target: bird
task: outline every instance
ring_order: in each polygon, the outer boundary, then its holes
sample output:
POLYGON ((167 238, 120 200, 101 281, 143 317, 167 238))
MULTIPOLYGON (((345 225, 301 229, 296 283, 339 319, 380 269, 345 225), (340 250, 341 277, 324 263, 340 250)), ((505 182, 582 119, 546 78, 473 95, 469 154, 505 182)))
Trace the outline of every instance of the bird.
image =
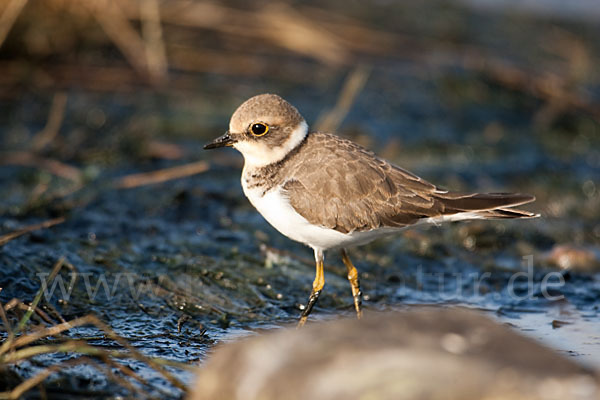
POLYGON ((298 328, 305 324, 325 285, 324 270, 324 252, 338 249, 347 271, 357 318, 362 317, 362 296, 358 272, 348 255, 347 248, 363 245, 383 236, 395 234, 411 226, 462 220, 532 218, 540 215, 514 207, 535 201, 534 195, 515 193, 467 193, 445 190, 396 165, 392 164, 351 140, 329 133, 310 130, 306 120, 294 106, 276 94, 261 94, 250 98, 241 104, 231 116, 229 128, 224 134, 205 145, 204 149, 232 147, 239 151, 245 159, 240 179, 243 192, 253 206, 280 233, 313 249, 316 267, 311 293, 298 321, 298 328))

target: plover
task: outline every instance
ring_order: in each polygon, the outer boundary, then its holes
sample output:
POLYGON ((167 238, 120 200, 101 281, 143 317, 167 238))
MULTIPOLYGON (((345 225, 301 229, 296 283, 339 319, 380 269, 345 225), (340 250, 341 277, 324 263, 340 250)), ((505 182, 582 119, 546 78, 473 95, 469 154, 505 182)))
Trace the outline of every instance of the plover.
POLYGON ((316 263, 316 274, 309 299, 300 317, 299 327, 305 323, 324 286, 324 251, 339 248, 351 287, 356 314, 360 319, 362 298, 357 271, 345 250, 349 247, 366 244, 379 237, 396 233, 412 225, 474 219, 511 218, 530 218, 538 215, 514 207, 534 201, 535 197, 527 194, 509 193, 462 193, 443 190, 408 171, 390 163, 350 140, 328 133, 310 131, 306 121, 295 107, 277 95, 261 94, 247 100, 233 113, 227 132, 203 148, 233 147, 243 154, 244 164, 241 179, 243 191, 251 203, 274 228, 287 237, 310 246, 313 250, 316 263))

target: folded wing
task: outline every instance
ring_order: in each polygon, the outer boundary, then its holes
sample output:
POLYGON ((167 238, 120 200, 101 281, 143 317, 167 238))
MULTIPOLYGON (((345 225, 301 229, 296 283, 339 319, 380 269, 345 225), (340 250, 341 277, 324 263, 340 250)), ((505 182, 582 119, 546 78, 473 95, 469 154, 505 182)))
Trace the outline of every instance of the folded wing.
POLYGON ((536 214, 512 208, 535 200, 534 196, 523 194, 501 193, 461 193, 445 191, 411 173, 381 159, 353 142, 332 135, 311 133, 311 143, 304 151, 310 154, 311 164, 297 164, 294 170, 288 172, 288 179, 283 186, 293 208, 311 223, 346 233, 375 229, 383 227, 400 228, 413 224, 422 219, 454 216, 453 220, 476 218, 531 218, 536 214))

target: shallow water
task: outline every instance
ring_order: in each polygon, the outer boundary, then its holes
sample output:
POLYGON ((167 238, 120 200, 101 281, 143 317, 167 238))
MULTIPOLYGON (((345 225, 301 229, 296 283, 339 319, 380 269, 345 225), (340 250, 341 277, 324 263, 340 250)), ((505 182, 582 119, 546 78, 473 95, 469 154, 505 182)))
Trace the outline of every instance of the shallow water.
MULTIPOLYGON (((217 77, 209 74, 196 76, 195 87, 154 92, 144 88, 131 92, 102 93, 69 87, 66 115, 56 142, 44 155, 77 167, 86 180, 83 188, 65 196, 56 194, 73 184, 36 167, 0 166, 0 235, 63 214, 67 222, 14 239, 0 248, 0 300, 4 303, 14 297, 30 302, 55 262, 63 255, 73 268, 63 269, 44 301, 54 306, 66 320, 93 312, 146 355, 194 364, 201 363, 216 343, 294 323, 309 293, 314 274, 312 251, 281 236, 262 219, 243 196, 239 181, 242 158, 231 149, 204 153, 200 147, 226 129, 229 114, 249 95, 274 90, 288 99, 312 122, 333 105, 351 67, 335 68, 281 54, 281 72, 259 77, 217 77), (130 173, 149 171, 197 160, 209 161, 209 171, 190 177, 131 189, 114 189, 113 180, 130 173), (184 152, 174 160, 153 156, 147 144, 156 141, 177 145, 184 152), (298 84, 285 77, 314 73, 315 79, 298 84)), ((352 258, 360 272, 366 312, 409 307, 414 304, 461 305, 481 309, 580 362, 599 367, 600 230, 600 124, 590 112, 553 103, 528 91, 499 83, 485 70, 474 69, 454 60, 473 50, 490 53, 537 75, 548 70, 568 71, 569 58, 545 42, 548 37, 574 41, 585 49, 585 60, 572 67, 572 80, 593 106, 600 102, 599 76, 590 66, 598 65, 600 52, 595 39, 600 26, 519 15, 468 11, 448 6, 433 11, 408 9, 391 14, 394 5, 382 5, 363 15, 365 9, 355 4, 344 12, 397 34, 408 35, 415 49, 364 59, 371 65, 370 77, 337 131, 435 183, 458 190, 515 191, 535 194, 539 200, 527 208, 542 213, 541 219, 522 221, 485 221, 417 228, 351 251, 352 258), (549 254, 559 244, 585 249, 592 258, 568 273, 555 266, 549 254), (422 26, 410 15, 435 16, 438 24, 422 26)), ((0 144, 8 153, 28 149, 30 139, 44 125, 53 92, 25 89, 18 96, 0 100, 0 144)), ((354 315, 350 291, 338 253, 326 254, 326 288, 313 314, 315 320, 354 315)), ((182 394, 142 362, 122 361, 151 382, 151 393, 176 397, 182 394)), ((66 375, 79 378, 79 388, 95 391, 117 390, 87 367, 76 367, 66 375)), ((69 335, 107 349, 117 346, 93 327, 70 330, 69 335)), ((68 356, 52 355, 17 367, 24 377, 68 356)), ((182 380, 190 381, 191 373, 175 371, 182 380)))
POLYGON ((500 318, 502 320, 515 325, 520 332, 540 341, 550 347, 557 349, 560 353, 597 370, 600 366, 600 334, 596 313, 582 312, 570 306, 562 307, 558 306, 545 312, 522 314, 515 318, 500 318))

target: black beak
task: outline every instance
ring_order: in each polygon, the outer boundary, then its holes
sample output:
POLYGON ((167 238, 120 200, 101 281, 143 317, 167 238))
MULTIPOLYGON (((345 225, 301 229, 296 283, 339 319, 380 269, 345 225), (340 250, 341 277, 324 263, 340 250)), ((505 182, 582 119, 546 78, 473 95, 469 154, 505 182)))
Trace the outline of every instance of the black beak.
POLYGON ((232 138, 229 131, 226 132, 221 136, 217 138, 210 143, 207 144, 202 148, 207 149, 211 149, 223 147, 231 147, 235 142, 236 144, 236 140, 232 138))

